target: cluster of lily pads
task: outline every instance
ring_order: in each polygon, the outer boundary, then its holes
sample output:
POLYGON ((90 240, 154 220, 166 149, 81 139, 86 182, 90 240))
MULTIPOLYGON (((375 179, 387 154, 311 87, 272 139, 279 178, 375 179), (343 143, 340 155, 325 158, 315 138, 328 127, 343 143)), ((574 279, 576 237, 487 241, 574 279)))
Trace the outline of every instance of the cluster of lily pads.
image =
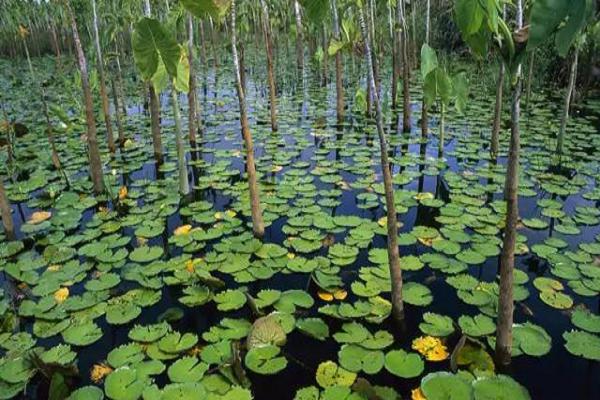
MULTIPOLYGON (((487 161, 488 110, 472 106, 464 120, 450 116, 450 144, 444 160, 418 150, 422 145, 437 150, 433 133, 427 142, 418 135, 390 135, 402 269, 404 273, 403 300, 420 318, 407 341, 387 325, 391 310, 383 194, 373 128, 359 118, 341 134, 325 123, 335 115, 322 110, 327 90, 310 89, 311 99, 282 97, 280 133, 272 134, 262 125, 268 114, 267 102, 250 88, 249 95, 257 119, 253 121, 264 218, 268 229, 263 241, 252 237, 249 221, 250 212, 234 98, 226 91, 219 91, 219 99, 203 98, 206 129, 198 148, 190 149, 189 172, 195 190, 193 196, 182 198, 178 193, 173 133, 169 124, 163 128, 167 159, 156 171, 151 163, 148 117, 136 113, 127 117, 128 143, 112 158, 104 148, 106 195, 91 197, 83 142, 73 134, 80 122, 77 116, 53 120, 65 132, 56 139, 68 182, 50 164, 41 122, 31 116, 32 105, 17 101, 12 111, 30 127, 30 133, 16 139, 16 165, 1 163, 9 197, 20 219, 18 240, 0 242, 0 265, 6 285, 0 304, 1 323, 0 398, 13 398, 45 378, 60 399, 252 399, 253 376, 283 374, 291 365, 303 362, 289 355, 288 337, 304 335, 316 346, 333 347, 311 371, 315 384, 293 390, 296 399, 399 399, 400 389, 368 382, 385 373, 410 384, 412 399, 529 399, 527 384, 496 372, 493 361, 499 289, 494 263, 500 253, 505 206, 501 196, 506 167, 487 161), (451 291, 459 313, 450 315, 432 311, 437 301, 433 281, 451 291), (93 364, 82 369, 81 356, 121 327, 126 336, 93 356, 93 364), (204 330, 180 329, 179 321, 193 315, 216 315, 204 330), (293 101, 305 101, 310 119, 305 118, 293 101)), ((564 164, 577 173, 572 179, 550 170, 553 122, 545 108, 535 106, 523 134, 522 176, 519 191, 525 206, 518 237, 514 293, 517 304, 544 303, 530 307, 561 317, 559 310, 570 312, 561 343, 530 315, 519 315, 513 329, 513 357, 542 357, 560 345, 574 358, 600 361, 600 316, 585 306, 600 294, 600 235, 593 236, 599 226, 600 136, 589 137, 594 127, 583 118, 575 118, 565 147, 572 156, 564 164), (527 270, 526 260, 544 268, 527 270)), ((22 84, 3 76, 0 89, 13 91, 22 84)), ((224 68, 220 88, 228 87, 232 74, 224 68)))

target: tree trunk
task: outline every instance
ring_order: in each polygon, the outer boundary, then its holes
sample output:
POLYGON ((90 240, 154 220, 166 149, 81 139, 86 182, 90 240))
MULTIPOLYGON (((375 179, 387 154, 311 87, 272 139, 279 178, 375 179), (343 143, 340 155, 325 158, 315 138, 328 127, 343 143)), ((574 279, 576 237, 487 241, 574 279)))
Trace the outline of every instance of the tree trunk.
POLYGON ((530 54, 529 66, 527 79, 526 94, 526 114, 529 115, 530 107, 530 99, 532 82, 533 74, 533 70, 535 55, 535 50, 533 50, 530 54))
POLYGON ((205 38, 204 25, 202 20, 200 20, 199 24, 199 28, 201 47, 201 52, 202 62, 205 67, 207 64, 207 58, 206 43, 205 38))
POLYGON ((569 117, 569 113, 573 90, 574 90, 576 74, 578 62, 578 51, 575 47, 573 59, 571 65, 569 79, 567 90, 565 94, 564 103, 563 113, 561 121, 560 129, 557 140, 557 145, 556 150, 559 166, 562 162, 563 149, 564 145, 564 137, 566 132, 566 128, 569 117))
POLYGON ((251 213, 254 236, 260 238, 264 237, 264 225, 260 203, 260 195, 257 180, 254 158, 253 142, 248 120, 247 111, 247 107, 240 69, 237 48, 236 19, 236 1, 232 0, 231 5, 231 33, 230 31, 231 39, 232 53, 234 65, 234 70, 236 81, 236 88, 238 97, 240 113, 240 120, 243 138, 246 150, 246 170, 248 177, 249 192, 251 205, 251 213))
POLYGON ((273 132, 278 131, 276 100, 276 88, 274 72, 273 48, 272 44, 271 27, 268 8, 265 0, 261 0, 261 4, 263 15, 263 34, 266 48, 268 81, 269 91, 271 127, 273 132))
POLYGON ((358 16, 366 53, 365 57, 367 62, 368 74, 368 81, 372 91, 375 105, 377 130, 380 144, 380 159, 384 185, 387 215, 387 247, 391 281, 392 315, 395 320, 400 321, 404 320, 404 307, 402 297, 402 272, 400 266, 399 248, 397 242, 397 215, 395 210, 392 177, 388 158, 387 141, 386 134, 384 129, 381 103, 376 88, 369 39, 362 8, 359 8, 359 12, 358 16))
POLYGON ((194 60, 193 53, 194 49, 193 40, 194 35, 193 32, 193 20, 191 14, 188 13, 187 20, 188 48, 189 78, 189 84, 187 96, 188 96, 188 118, 189 140, 190 144, 194 149, 197 139, 196 135, 197 131, 196 124, 198 120, 196 105, 197 100, 196 95, 196 80, 194 66, 194 60))
POLYGON ((85 110, 87 129, 87 138, 90 167, 90 173, 93 186, 93 190, 96 195, 103 194, 104 188, 102 165, 96 131, 96 123, 94 114, 92 94, 90 89, 89 82, 86 58, 80 40, 77 26, 77 22, 69 1, 65 2, 70 17, 73 37, 77 58, 84 98, 85 110))
POLYGON ((493 162, 496 162, 498 154, 499 148, 499 135, 502 117, 503 99, 503 90, 505 74, 505 67, 502 61, 499 68, 498 80, 497 78, 496 94, 493 125, 492 129, 490 149, 490 154, 493 162))
POLYGON ((298 0, 294 0, 294 7, 296 27, 296 46, 297 66, 298 70, 303 73, 304 67, 304 61, 303 38, 302 20, 301 13, 301 8, 298 0))
POLYGON ((186 164, 184 147, 182 135, 181 120, 177 91, 174 86, 171 91, 172 104, 174 115, 177 156, 177 160, 179 176, 179 189, 181 194, 185 196, 190 192, 186 164))
MULTIPOLYGON (((513 313, 514 309, 513 294, 513 276, 517 230, 517 226, 519 218, 518 199, 520 136, 520 100, 522 87, 521 72, 521 64, 516 66, 516 81, 513 87, 511 110, 511 119, 512 123, 504 193, 507 211, 502 250, 500 256, 500 281, 497 326, 495 354, 497 363, 501 365, 507 365, 511 363, 513 313)), ((523 25, 523 13, 521 0, 517 0, 517 29, 521 29, 523 25)))
POLYGON ((4 181, 4 177, 0 175, 0 217, 1 215, 5 234, 8 240, 15 240, 13 217, 12 219, 12 212, 9 200, 6 193, 3 181, 4 181))
POLYGON ((445 131, 445 115, 446 107, 444 103, 442 101, 440 109, 439 134, 439 141, 438 158, 442 158, 444 153, 445 131))
MULTIPOLYGON (((160 100, 152 83, 150 80, 147 84, 150 107, 151 127, 151 132, 153 144, 153 150, 155 159, 157 164, 161 165, 163 161, 160 122, 160 100)), ((143 7, 144 5, 144 15, 150 19, 151 14, 151 6, 149 0, 144 0, 143 7)))
MULTIPOLYGON (((421 135, 422 139, 427 138, 428 134, 428 108, 423 95, 421 107, 421 119, 420 123, 421 129, 421 135)), ((425 28, 425 44, 429 45, 430 33, 430 0, 427 0, 426 5, 425 28)))
POLYGON ((116 149, 114 141, 112 126, 109 103, 105 81, 104 66, 100 43, 98 27, 98 20, 96 8, 96 0, 92 0, 93 24, 94 45, 95 47, 97 62, 97 68, 99 75, 101 100, 107 136, 107 141, 109 150, 111 153, 115 153, 116 149))
MULTIPOLYGON (((340 51, 335 53, 336 75, 336 110, 338 127, 341 128, 344 120, 344 107, 345 109, 344 100, 343 75, 342 55, 340 51)), ((334 39, 338 41, 341 40, 337 4, 337 0, 331 0, 331 4, 333 20, 333 33, 334 39)))
POLYGON ((404 0, 399 0, 400 6, 396 8, 398 12, 397 18, 402 30, 402 38, 400 46, 402 60, 403 82, 403 132, 411 132, 411 126, 410 119, 411 119, 409 82, 410 84, 410 65, 408 53, 409 52, 408 33, 405 17, 404 0))
POLYGON ((62 74, 62 59, 59 41, 58 40, 58 36, 56 30, 56 26, 53 21, 50 27, 53 45, 56 57, 57 67, 58 71, 62 74))
POLYGON ((116 79, 111 80, 113 99, 113 103, 115 111, 115 116, 118 134, 118 142, 121 149, 124 147, 125 139, 124 130, 122 125, 120 108, 119 101, 118 91, 116 79))

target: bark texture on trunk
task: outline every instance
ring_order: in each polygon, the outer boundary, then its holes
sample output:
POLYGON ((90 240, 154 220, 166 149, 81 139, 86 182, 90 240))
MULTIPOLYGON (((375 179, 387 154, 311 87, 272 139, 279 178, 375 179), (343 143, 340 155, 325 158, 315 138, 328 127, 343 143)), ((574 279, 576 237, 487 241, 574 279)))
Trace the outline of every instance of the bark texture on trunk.
POLYGON ((262 26, 266 49, 267 65, 267 69, 269 92, 271 127, 273 132, 278 131, 276 98, 276 88, 274 72, 273 47, 272 42, 272 37, 269 13, 269 11, 265 0, 261 0, 261 5, 263 16, 263 21, 262 26))
POLYGON ((196 124, 198 120, 198 115, 196 115, 196 104, 197 100, 196 95, 196 80, 194 66, 194 60, 193 53, 194 49, 193 40, 194 35, 193 28, 193 20, 191 14, 188 14, 187 21, 188 47, 189 78, 188 102, 188 127, 189 129, 188 136, 190 144, 194 147, 196 143, 197 139, 196 135, 197 131, 196 124))
POLYGON ((240 120, 242 132, 246 153, 246 170, 248 178, 252 222, 254 235, 259 238, 264 237, 264 225, 260 203, 260 197, 255 167, 253 141, 249 125, 247 113, 247 107, 240 69, 237 47, 236 22, 236 1, 234 0, 231 3, 230 27, 231 43, 234 66, 234 70, 236 81, 236 87, 238 98, 240 113, 240 120))
POLYGON ((503 99, 503 90, 505 74, 505 68, 504 63, 501 63, 498 76, 496 89, 496 93, 493 124, 491 138, 490 151, 491 159, 495 162, 497 158, 499 149, 499 135, 502 117, 503 99))
POLYGON ((408 31, 405 16, 405 4, 404 0, 400 0, 397 2, 401 5, 397 8, 398 14, 398 21, 402 30, 402 33, 400 47, 402 60, 403 82, 403 132, 411 132, 410 90, 410 71, 408 31))
POLYGON ((100 43, 98 24, 98 20, 96 8, 96 0, 92 0, 93 24, 93 30, 94 44, 96 53, 98 76, 99 77, 101 101, 107 136, 107 140, 109 151, 113 154, 116 150, 113 133, 107 90, 105 82, 104 63, 100 43))
POLYGON ((363 39, 365 43, 365 57, 367 62, 368 74, 368 82, 373 94, 376 117, 376 122, 378 135, 380 146, 380 159, 384 185, 385 196, 387 215, 387 249, 391 280, 392 315, 395 320, 402 321, 404 318, 404 307, 402 297, 402 273, 400 265, 399 248, 397 242, 397 216, 394 201, 394 195, 392 177, 388 157, 387 140, 383 120, 382 107, 376 87, 368 33, 362 8, 359 8, 359 12, 358 16, 363 39))
POLYGON ((111 80, 113 104, 115 111, 115 118, 117 127, 118 135, 118 140, 119 146, 122 150, 125 142, 125 136, 121 118, 121 110, 120 105, 116 78, 111 80))
POLYGON ((173 87, 171 91, 172 105, 174 114, 177 157, 178 170, 179 176, 179 186, 180 194, 185 195, 189 194, 189 186, 185 155, 183 140, 182 135, 181 120, 178 97, 177 90, 173 87))
POLYGON ((564 105, 559 134, 558 134, 556 151, 558 158, 559 166, 562 162, 562 159, 564 143, 564 137, 566 133, 566 128, 569 117, 569 113, 572 96, 574 89, 575 84, 577 67, 578 63, 578 51, 579 50, 575 49, 572 63, 571 63, 568 86, 565 95, 564 101, 564 105))
MULTIPOLYGON (((343 74, 342 54, 339 50, 335 55, 336 77, 336 110, 338 127, 341 128, 344 118, 344 110, 345 106, 344 101, 343 74)), ((341 39, 340 34, 340 29, 337 5, 337 0, 331 0, 331 4, 333 20, 333 35, 335 39, 339 41, 341 39)))
POLYGON ((9 240, 14 240, 14 225, 12 216, 12 212, 9 200, 7 196, 6 191, 4 185, 4 177, 0 175, 0 216, 2 217, 2 221, 4 229, 6 236, 9 240))
POLYGON ((161 132, 160 125, 160 104, 158 96, 153 85, 150 81, 148 84, 148 89, 150 106, 151 128, 152 137, 153 145, 153 150, 156 162, 161 165, 163 161, 162 148, 161 132))
POLYGON ((294 0, 294 7, 296 27, 296 46, 297 66, 300 71, 304 71, 304 60, 303 37, 303 33, 301 12, 301 8, 298 0, 294 0))
POLYGON ((90 167, 90 173, 93 186, 93 190, 96 195, 103 194, 104 188, 102 166, 100 155, 96 129, 96 124, 93 107, 92 93, 89 84, 87 61, 80 41, 76 19, 69 2, 70 1, 66 1, 67 8, 70 18, 72 31, 79 69, 81 77, 81 81, 84 98, 87 132, 87 139, 90 167))
MULTIPOLYGON (((519 218, 518 197, 519 172, 520 134, 520 101, 522 88, 521 65, 516 66, 516 81, 513 87, 511 107, 511 119, 512 123, 504 193, 507 210, 503 241, 503 245, 500 256, 500 282, 498 308, 498 313, 495 351, 496 361, 499 365, 507 365, 511 363, 513 317, 514 307, 513 292, 515 251, 517 231, 517 226, 519 218)), ((517 29, 521 29, 523 24, 523 13, 521 0, 517 0, 517 10, 516 14, 517 24, 517 29)))

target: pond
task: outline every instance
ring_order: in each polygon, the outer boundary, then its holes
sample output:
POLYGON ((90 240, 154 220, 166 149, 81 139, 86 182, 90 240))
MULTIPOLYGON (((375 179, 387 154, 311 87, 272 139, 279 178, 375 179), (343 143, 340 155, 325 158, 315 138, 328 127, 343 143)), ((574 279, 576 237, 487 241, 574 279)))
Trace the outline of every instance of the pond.
MULTIPOLYGON (((365 117, 355 96, 362 70, 348 70, 346 123, 336 126, 335 84, 322 85, 317 71, 280 71, 278 98, 279 132, 270 132, 268 94, 263 69, 248 70, 246 86, 266 228, 264 240, 253 239, 237 101, 230 67, 203 68, 198 82, 204 129, 196 148, 185 149, 192 194, 182 197, 178 194, 176 154, 169 93, 162 93, 164 164, 157 168, 153 160, 149 118, 141 97, 142 85, 127 75, 126 146, 112 157, 101 139, 102 158, 110 196, 95 199, 90 193, 83 125, 75 113, 80 95, 71 75, 49 79, 50 100, 69 115, 67 124, 54 117, 59 153, 70 185, 52 168, 39 104, 21 67, 0 60, 2 101, 9 115, 30 131, 16 138, 16 166, 7 163, 3 152, 2 170, 17 226, 17 242, 1 237, 0 258, 4 288, 0 372, 0 397, 47 398, 53 375, 60 374, 80 398, 112 398, 160 398, 159 388, 164 388, 163 398, 245 398, 244 384, 256 399, 314 399, 320 385, 330 399, 349 399, 351 383, 356 398, 410 398, 428 373, 458 369, 484 378, 492 372, 504 203, 502 196, 509 131, 508 103, 501 135, 501 151, 497 165, 488 160, 493 99, 486 84, 471 78, 471 94, 465 115, 449 112, 443 158, 438 158, 437 111, 431 110, 429 136, 420 136, 421 82, 412 77, 412 133, 397 132, 395 120, 402 117, 384 104, 397 212, 406 314, 404 324, 392 322, 379 146, 374 120, 365 117), (267 346, 251 348, 255 340, 267 346)), ((502 373, 515 379, 495 382, 521 394, 517 381, 533 399, 567 398, 600 399, 600 188, 600 98, 581 101, 568 125, 564 171, 551 169, 561 104, 556 90, 536 90, 522 117, 520 218, 514 294, 516 299, 512 365, 502 373)), ((106 135, 98 112, 99 139, 106 135)), ((181 95, 182 114, 187 116, 187 100, 181 95)), ((383 82, 384 99, 389 97, 389 86, 383 82)), ((43 66, 52 60, 33 60, 43 66)))

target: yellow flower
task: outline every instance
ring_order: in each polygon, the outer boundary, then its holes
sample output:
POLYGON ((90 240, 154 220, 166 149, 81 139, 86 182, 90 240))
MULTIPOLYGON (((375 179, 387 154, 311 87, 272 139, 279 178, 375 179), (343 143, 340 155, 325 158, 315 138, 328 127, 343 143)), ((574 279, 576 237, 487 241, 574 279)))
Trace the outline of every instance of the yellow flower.
POLYGON ((59 303, 59 304, 65 301, 69 296, 69 289, 67 288, 60 288, 54 293, 54 297, 57 303, 59 303))
POLYGON ((291 260, 292 259, 294 259, 296 255, 294 253, 290 252, 287 253, 287 258, 291 260))
POLYGON ((148 239, 141 237, 136 237, 138 245, 139 246, 144 246, 148 241, 148 239))
POLYGON ((411 393, 411 400, 427 400, 422 391, 420 387, 416 387, 418 388, 412 390, 411 393))
POLYGON ((195 271, 195 267, 194 262, 192 259, 186 261, 185 267, 188 272, 192 273, 195 271))
POLYGON ((334 291, 333 295, 336 300, 344 300, 347 296, 347 291, 343 289, 336 289, 338 290, 334 291))
POLYGON ((219 220, 223 219, 223 213, 221 212, 217 212, 214 214, 214 218, 217 220, 219 220))
POLYGON ((192 226, 188 224, 189 225, 184 225, 179 227, 174 230, 174 235, 177 236, 187 234, 191 231, 192 227, 192 226))
POLYGON ((442 361, 448 358, 449 354, 446 347, 439 338, 437 338, 430 336, 421 336, 421 337, 414 339, 412 343, 412 348, 417 351, 421 354, 429 361, 442 361))
POLYGON ((127 197, 128 193, 128 188, 125 186, 121 186, 119 190, 118 196, 119 200, 123 200, 127 197))
POLYGON ((19 36, 23 39, 27 36, 28 36, 29 32, 27 28, 22 25, 19 25, 18 32, 19 36))
POLYGON ((47 220, 52 216, 51 212, 43 211, 37 211, 32 214, 28 222, 28 223, 33 224, 37 224, 47 220))
POLYGON ((329 302, 333 301, 334 297, 333 294, 330 293, 326 291, 319 290, 318 293, 317 292, 319 298, 327 302, 329 302))
POLYGON ((425 199, 433 199, 434 197, 434 195, 432 193, 428 192, 419 192, 421 193, 417 193, 414 197, 415 200, 421 201, 425 199))
POLYGON ((92 368, 90 375, 91 380, 95 383, 100 383, 104 377, 113 371, 113 369, 109 366, 103 363, 98 363, 100 364, 95 364, 92 368))
POLYGON ((278 172, 282 170, 283 168, 283 166, 277 165, 273 165, 271 169, 271 172, 278 172))

